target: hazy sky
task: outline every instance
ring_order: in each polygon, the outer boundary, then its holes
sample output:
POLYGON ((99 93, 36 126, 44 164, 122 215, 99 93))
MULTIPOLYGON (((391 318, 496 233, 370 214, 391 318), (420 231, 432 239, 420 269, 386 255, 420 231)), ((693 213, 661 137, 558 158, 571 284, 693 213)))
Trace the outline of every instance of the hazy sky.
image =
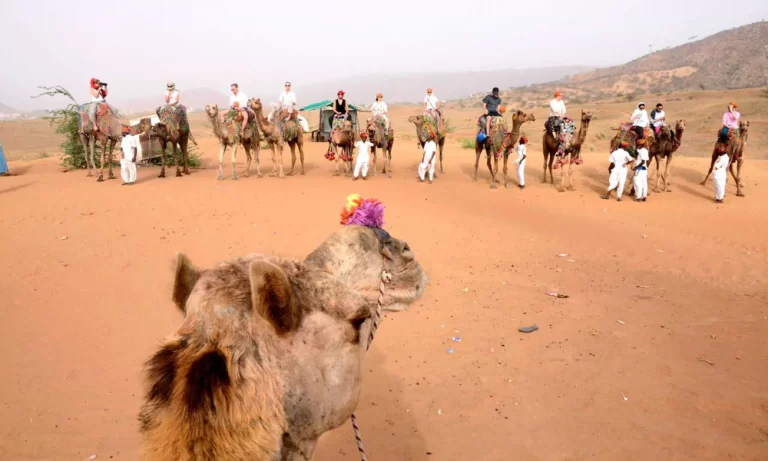
POLYGON ((712 0, 685 0, 666 2, 620 2, 606 0, 538 1, 394 0, 337 2, 296 0, 284 1, 240 0, 169 0, 132 2, 63 0, 0 0, 0 102, 22 110, 53 107, 52 100, 30 100, 38 85, 64 85, 82 102, 87 101, 87 82, 93 75, 108 82, 112 102, 156 95, 160 98, 167 80, 173 79, 181 90, 206 86, 227 93, 229 83, 237 81, 248 95, 274 100, 286 79, 291 80, 301 102, 301 85, 346 75, 579 65, 605 66, 622 63, 647 53, 649 43, 656 49, 685 43, 689 37, 705 35, 768 18, 768 0, 742 0, 734 4, 712 0))

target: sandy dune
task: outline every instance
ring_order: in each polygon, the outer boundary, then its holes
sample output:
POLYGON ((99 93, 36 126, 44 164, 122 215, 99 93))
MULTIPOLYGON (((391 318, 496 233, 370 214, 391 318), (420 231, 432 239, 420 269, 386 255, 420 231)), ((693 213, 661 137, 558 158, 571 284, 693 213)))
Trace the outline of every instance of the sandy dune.
MULTIPOLYGON (((397 109, 393 180, 379 176, 364 183, 330 177, 334 166, 322 157, 326 145, 307 142, 307 176, 281 180, 255 177, 217 182, 213 169, 195 170, 192 177, 157 179, 158 168, 140 168, 136 187, 119 187, 119 180, 98 184, 80 171, 60 174, 56 158, 10 164, 20 176, 0 178, 0 292, 3 296, 0 330, 0 460, 32 460, 137 459, 140 448, 136 417, 141 397, 141 366, 163 336, 177 328, 180 318, 170 300, 174 254, 182 250, 202 267, 254 251, 302 257, 338 226, 338 214, 349 192, 379 198, 387 205, 386 228, 410 244, 431 278, 423 300, 408 312, 386 317, 369 354, 364 393, 358 412, 370 460, 606 460, 631 459, 762 460, 768 452, 768 344, 768 243, 764 230, 768 222, 768 174, 764 158, 765 129, 750 139, 745 175, 747 198, 736 198, 730 181, 725 205, 714 205, 712 185, 699 186, 708 162, 684 147, 674 169, 673 193, 652 194, 647 204, 598 200, 607 182, 605 141, 592 137, 608 130, 612 104, 596 120, 582 166, 574 176, 577 192, 558 194, 553 186, 541 184, 540 136, 532 136, 527 190, 488 190, 488 171, 481 169, 481 182, 471 182, 475 153, 461 148, 457 139, 470 136, 474 111, 465 110, 452 117, 457 128, 446 150, 446 172, 430 186, 415 181, 420 154, 405 119, 411 109, 397 109), (534 323, 541 329, 526 336, 516 330, 534 323), (568 300, 546 296, 547 290, 568 294, 568 300)), ((350 426, 344 426, 322 440, 317 460, 358 460, 350 426)), ((197 119, 192 125, 209 165, 218 147, 197 119)), ((711 121, 690 123, 693 133, 714 131, 711 121)), ((539 134, 545 110, 535 109, 540 121, 524 131, 539 134)), ((261 166, 268 171, 270 161, 265 153, 261 166)))

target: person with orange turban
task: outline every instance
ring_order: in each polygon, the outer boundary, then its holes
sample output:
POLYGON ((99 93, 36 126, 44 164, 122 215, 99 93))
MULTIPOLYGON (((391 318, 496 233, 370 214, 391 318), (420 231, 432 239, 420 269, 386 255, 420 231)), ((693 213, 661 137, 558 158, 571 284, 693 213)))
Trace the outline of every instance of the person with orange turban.
POLYGON ((608 191, 600 197, 605 200, 609 199, 611 192, 615 190, 617 194, 617 201, 622 201, 622 196, 628 172, 628 165, 634 160, 630 154, 625 150, 628 146, 627 140, 622 140, 618 148, 610 155, 609 160, 611 163, 608 191))

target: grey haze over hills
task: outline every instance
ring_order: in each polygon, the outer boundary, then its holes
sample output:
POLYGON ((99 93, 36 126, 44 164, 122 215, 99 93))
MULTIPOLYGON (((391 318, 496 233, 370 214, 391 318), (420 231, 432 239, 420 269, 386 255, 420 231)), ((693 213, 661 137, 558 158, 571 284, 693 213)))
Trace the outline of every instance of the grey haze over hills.
MULTIPOLYGON (((478 72, 474 71, 430 73, 411 73, 364 75, 317 82, 304 85, 300 82, 292 82, 301 106, 324 100, 334 98, 338 90, 344 90, 349 101, 356 104, 371 104, 377 92, 382 92, 389 103, 416 103, 423 99, 427 87, 434 87, 435 94, 442 100, 453 100, 463 98, 473 93, 486 92, 495 86, 504 89, 558 80, 567 76, 595 69, 587 66, 562 66, 554 67, 523 69, 508 69, 478 72)), ((208 104, 227 105, 229 96, 226 88, 221 91, 208 88, 185 89, 181 87, 182 101, 185 106, 195 109, 201 109, 208 104)), ((162 92, 155 96, 149 96, 127 100, 114 97, 110 100, 120 109, 132 113, 141 113, 151 111, 162 103, 162 92)), ((248 96, 261 98, 265 105, 276 102, 282 88, 255 89, 247 81, 239 82, 241 88, 248 96)))

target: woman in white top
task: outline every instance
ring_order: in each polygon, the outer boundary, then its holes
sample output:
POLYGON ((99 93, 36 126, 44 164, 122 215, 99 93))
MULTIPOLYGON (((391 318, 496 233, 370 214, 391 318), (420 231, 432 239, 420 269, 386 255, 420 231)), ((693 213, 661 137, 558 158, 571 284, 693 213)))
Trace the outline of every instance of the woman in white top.
POLYGON ((433 93, 433 88, 427 88, 427 93, 424 99, 425 110, 433 116, 439 129, 440 125, 440 121, 439 100, 433 93))
POLYGON ((383 101, 383 97, 382 93, 377 93, 375 102, 371 105, 371 112, 373 117, 379 116, 383 118, 386 122, 386 129, 389 130, 390 128, 390 124, 387 113, 388 113, 388 109, 387 104, 383 101))
POLYGON ((644 102, 640 102, 631 117, 631 121, 639 139, 644 138, 645 136, 645 128, 649 127, 650 122, 649 116, 645 108, 646 107, 644 102))
POLYGON ((180 92, 175 89, 175 82, 167 82, 167 89, 164 94, 165 100, 166 105, 171 106, 175 106, 179 103, 180 97, 180 92))

